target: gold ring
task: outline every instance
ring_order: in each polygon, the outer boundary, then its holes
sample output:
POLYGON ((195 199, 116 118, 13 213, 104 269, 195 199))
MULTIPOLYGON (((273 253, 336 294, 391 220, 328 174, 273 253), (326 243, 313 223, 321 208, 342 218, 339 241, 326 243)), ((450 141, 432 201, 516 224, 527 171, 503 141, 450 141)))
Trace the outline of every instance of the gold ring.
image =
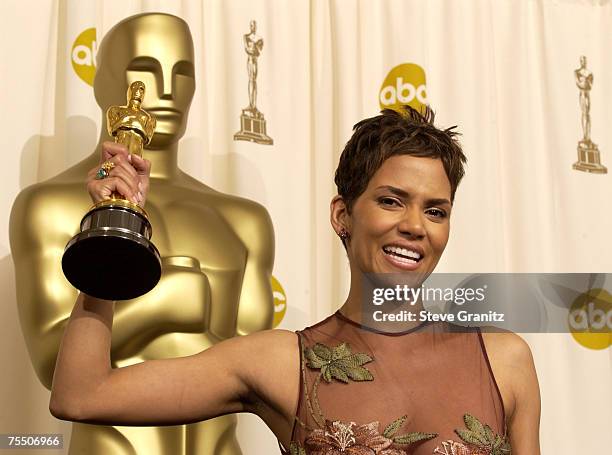
POLYGON ((115 164, 111 161, 105 161, 101 166, 96 174, 95 179, 101 180, 109 176, 110 172, 115 166, 115 164))
POLYGON ((101 165, 101 169, 103 169, 105 170, 107 174, 115 167, 115 163, 111 161, 106 161, 101 165))

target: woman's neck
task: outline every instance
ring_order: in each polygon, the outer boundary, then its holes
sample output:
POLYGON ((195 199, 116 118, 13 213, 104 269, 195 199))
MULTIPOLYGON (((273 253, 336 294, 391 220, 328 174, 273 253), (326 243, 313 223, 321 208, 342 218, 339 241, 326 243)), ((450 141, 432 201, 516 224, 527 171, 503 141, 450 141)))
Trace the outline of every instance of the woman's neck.
POLYGON ((402 275, 383 274, 379 275, 368 275, 352 273, 349 294, 345 302, 339 310, 343 316, 359 324, 384 332, 402 332, 420 325, 419 315, 424 309, 420 293, 416 292, 421 286, 410 286, 406 281, 399 283, 397 278, 402 278, 402 275))

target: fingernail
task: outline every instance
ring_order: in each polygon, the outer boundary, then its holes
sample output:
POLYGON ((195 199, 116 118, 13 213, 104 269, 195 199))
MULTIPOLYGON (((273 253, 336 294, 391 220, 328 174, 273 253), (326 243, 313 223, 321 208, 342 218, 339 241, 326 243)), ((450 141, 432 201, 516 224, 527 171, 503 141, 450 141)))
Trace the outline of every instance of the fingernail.
POLYGON ((128 161, 131 162, 132 160, 132 155, 130 154, 128 154, 128 161))
POLYGON ((143 186, 141 182, 138 182, 138 188, 141 192, 143 190, 143 186))
POLYGON ((139 191, 137 194, 137 196, 139 200, 139 202, 142 202, 143 198, 143 196, 141 192, 139 191))

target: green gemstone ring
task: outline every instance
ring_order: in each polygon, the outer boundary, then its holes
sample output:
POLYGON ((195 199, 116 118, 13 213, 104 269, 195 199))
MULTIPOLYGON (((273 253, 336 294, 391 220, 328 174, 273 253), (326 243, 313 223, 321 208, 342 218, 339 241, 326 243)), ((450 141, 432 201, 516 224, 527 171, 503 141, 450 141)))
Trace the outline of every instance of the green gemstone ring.
POLYGON ((100 180, 105 178, 108 176, 108 172, 103 168, 100 168, 97 173, 95 177, 95 179, 96 179, 100 180))

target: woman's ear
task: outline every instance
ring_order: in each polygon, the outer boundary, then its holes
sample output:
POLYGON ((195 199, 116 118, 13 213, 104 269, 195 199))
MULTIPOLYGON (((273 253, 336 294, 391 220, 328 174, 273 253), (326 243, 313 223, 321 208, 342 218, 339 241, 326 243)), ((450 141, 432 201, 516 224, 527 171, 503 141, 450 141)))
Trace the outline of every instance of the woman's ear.
POLYGON ((351 228, 350 217, 347 206, 344 200, 340 195, 336 195, 332 200, 330 204, 330 220, 333 228, 337 235, 342 236, 343 233, 350 235, 351 228))

